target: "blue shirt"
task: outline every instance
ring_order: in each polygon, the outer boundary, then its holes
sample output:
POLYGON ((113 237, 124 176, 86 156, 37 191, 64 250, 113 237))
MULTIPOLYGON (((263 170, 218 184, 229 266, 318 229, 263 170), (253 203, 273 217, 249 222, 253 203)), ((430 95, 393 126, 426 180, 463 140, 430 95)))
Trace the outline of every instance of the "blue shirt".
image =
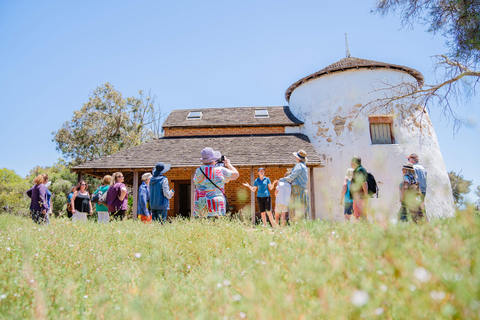
POLYGON ((352 203, 353 201, 351 194, 350 188, 351 186, 351 181, 347 179, 347 188, 346 192, 344 196, 344 202, 347 203, 352 203))
POLYGON ((269 188, 268 190, 268 185, 272 183, 268 177, 264 177, 263 180, 260 180, 260 178, 257 178, 254 182, 254 186, 258 187, 257 193, 257 197, 269 197, 270 195, 269 188))
POLYGON ((427 185, 427 172, 425 168, 421 165, 417 163, 413 165, 417 178, 421 192, 424 194, 426 193, 427 185))
POLYGON ((140 215, 150 216, 151 214, 148 209, 147 206, 147 202, 148 204, 150 196, 149 187, 145 182, 142 182, 142 183, 139 188, 138 199, 138 205, 137 214, 140 215))
POLYGON ((305 163, 301 162, 300 162, 295 165, 295 166, 292 171, 291 174, 284 178, 281 178, 288 182, 293 186, 297 185, 304 188, 307 188, 308 177, 308 173, 307 168, 305 163))

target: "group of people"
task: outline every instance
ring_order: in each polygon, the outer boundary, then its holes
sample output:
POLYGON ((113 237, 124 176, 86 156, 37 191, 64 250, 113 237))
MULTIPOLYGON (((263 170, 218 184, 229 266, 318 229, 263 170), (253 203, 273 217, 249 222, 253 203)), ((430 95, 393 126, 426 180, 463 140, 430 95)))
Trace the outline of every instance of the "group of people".
MULTIPOLYGON (((254 181, 253 186, 246 182, 242 184, 253 192, 257 192, 257 201, 263 225, 267 227, 267 216, 272 226, 285 226, 287 218, 296 220, 304 218, 309 219, 309 200, 307 188, 308 180, 307 159, 305 150, 292 153, 296 160, 295 166, 287 171, 284 177, 272 182, 263 167, 258 168, 258 178, 254 181), (275 215, 272 215, 272 203, 270 193, 275 186, 275 215)), ((239 173, 227 157, 222 157, 220 152, 208 147, 201 150, 201 166, 196 169, 194 177, 195 189, 195 199, 193 216, 199 218, 213 218, 226 215, 230 208, 225 191, 225 184, 239 177, 239 173)), ((128 189, 124 183, 124 175, 120 172, 115 172, 112 176, 107 175, 103 177, 101 186, 90 196, 86 182, 82 180, 73 187, 68 197, 68 216, 75 221, 86 221, 89 214, 93 214, 92 199, 96 199, 95 204, 99 223, 107 223, 112 219, 122 220, 126 215, 128 204, 128 189)), ((169 200, 174 196, 174 190, 170 189, 169 181, 165 174, 172 166, 159 161, 150 173, 144 173, 141 177, 142 182, 138 192, 137 214, 140 220, 146 223, 153 221, 164 223, 167 219, 170 206, 169 200)), ((418 155, 410 154, 407 163, 403 165, 403 177, 399 188, 401 205, 399 216, 400 221, 412 220, 417 222, 425 218, 425 200, 427 171, 419 163, 418 155)), ((367 205, 369 194, 366 171, 361 164, 361 158, 355 155, 351 161, 351 167, 347 171, 343 186, 340 204, 344 204, 344 216, 350 221, 352 214, 356 219, 367 218, 367 205)), ((51 194, 48 189, 48 175, 42 174, 35 178, 34 185, 27 193, 31 199, 31 217, 35 223, 48 223, 51 209, 51 194)))
MULTIPOLYGON (((412 221, 416 223, 426 219, 425 208, 425 199, 427 187, 427 172, 425 168, 419 164, 419 158, 417 154, 413 153, 407 157, 408 162, 402 166, 403 177, 399 187, 399 191, 401 206, 398 219, 400 221, 412 221)), ((344 204, 344 213, 345 219, 350 220, 353 215, 356 219, 367 218, 367 211, 366 211, 369 194, 367 179, 367 171, 361 166, 361 157, 353 156, 351 163, 351 167, 347 171, 342 188, 340 204, 344 204)))

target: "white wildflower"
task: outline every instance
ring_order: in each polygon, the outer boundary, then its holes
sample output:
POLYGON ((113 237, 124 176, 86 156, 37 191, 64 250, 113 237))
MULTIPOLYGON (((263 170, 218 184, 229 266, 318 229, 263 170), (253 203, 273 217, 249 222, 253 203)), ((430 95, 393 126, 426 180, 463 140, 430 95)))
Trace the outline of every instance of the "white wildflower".
POLYGON ((455 277, 455 281, 457 281, 457 282, 462 280, 463 279, 463 275, 459 273, 456 273, 454 277, 455 277))
POLYGON ((244 312, 240 312, 239 314, 240 318, 245 319, 246 318, 246 314, 244 312))
POLYGON ((6 251, 11 251, 11 249, 12 248, 8 247, 7 246, 6 251))
POLYGON ((355 290, 352 295, 351 297, 351 301, 355 306, 360 307, 366 304, 369 300, 369 295, 366 291, 360 290, 355 290))
POLYGON ((240 296, 242 295, 238 294, 233 296, 233 301, 240 301, 242 297, 240 296))
POLYGON ((264 261, 261 262, 262 265, 266 265, 266 262, 264 261))
POLYGON ((135 253, 135 258, 139 259, 140 257, 141 259, 142 254, 140 253, 135 253))
POLYGON ((337 233, 334 231, 332 231, 331 234, 334 235, 337 233))
POLYGON ((410 285, 409 289, 411 290, 409 291, 413 291, 412 292, 416 290, 416 286, 414 285, 410 285))
POLYGON ((84 295, 84 298, 87 299, 88 297, 88 295, 84 295))
POLYGON ((425 268, 421 267, 414 269, 414 275, 420 282, 424 282, 424 283, 429 281, 431 277, 431 273, 426 270, 425 268))
POLYGON ((382 275, 385 273, 381 270, 378 270, 377 273, 378 275, 382 275))
POLYGON ((2 294, 1 296, 0 294, 0 299, 6 299, 6 294, 2 294))
POLYGON ((273 246, 271 247, 276 246, 276 242, 270 242, 270 246, 273 246))
POLYGON ((221 283, 217 283, 217 287, 220 288, 222 287, 222 284, 221 283))
POLYGON ((375 314, 377 315, 381 315, 384 311, 384 309, 380 307, 375 309, 375 314))
POLYGON ((385 292, 389 289, 388 288, 385 284, 381 284, 380 286, 380 290, 384 292, 385 292))
POLYGON ((444 299, 446 295, 445 292, 439 291, 431 291, 430 294, 432 298, 432 299, 437 300, 442 300, 444 299))
POLYGON ((231 281, 227 280, 223 280, 223 285, 228 286, 232 285, 231 284, 231 281))

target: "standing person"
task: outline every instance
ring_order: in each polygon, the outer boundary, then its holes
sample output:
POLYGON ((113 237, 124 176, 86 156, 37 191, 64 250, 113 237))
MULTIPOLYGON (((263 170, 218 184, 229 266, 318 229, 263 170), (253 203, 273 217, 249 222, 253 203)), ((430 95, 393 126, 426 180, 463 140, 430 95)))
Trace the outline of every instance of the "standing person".
POLYGON ((149 186, 152 175, 151 173, 144 173, 141 178, 142 182, 139 188, 138 195, 138 204, 137 208, 138 208, 137 214, 141 221, 145 223, 152 221, 152 215, 148 209, 147 204, 150 200, 150 195, 149 186))
MULTIPOLYGON (((109 221, 109 215, 108 208, 105 203, 96 202, 95 206, 98 217, 98 222, 101 223, 108 223, 109 221)), ((110 175, 105 175, 102 180, 102 185, 95 191, 93 195, 98 194, 98 193, 103 194, 109 190, 112 178, 110 175)))
POLYGON ((354 156, 351 161, 351 165, 354 170, 350 189, 353 199, 353 207, 354 215, 357 220, 361 218, 366 220, 367 216, 366 207, 367 207, 368 195, 367 172, 361 165, 361 158, 358 156, 354 156))
POLYGON ((72 217, 72 221, 78 221, 87 222, 87 217, 88 213, 93 214, 93 208, 91 203, 90 196, 87 190, 87 183, 82 180, 77 184, 76 190, 71 200, 72 206, 74 213, 72 217))
POLYGON ((420 198, 421 193, 418 182, 415 177, 415 172, 413 164, 409 163, 404 164, 402 169, 403 177, 399 187, 400 189, 400 195, 401 207, 399 215, 399 221, 407 221, 410 219, 416 223, 423 219, 423 215, 420 206, 420 198))
POLYGON ((408 157, 407 158, 409 163, 413 164, 413 167, 415 171, 417 182, 419 183, 419 187, 421 192, 421 198, 420 209, 421 209, 424 216, 426 219, 425 203, 425 199, 427 188, 427 172, 425 168, 421 165, 419 163, 419 157, 417 154, 413 153, 408 157))
POLYGON ((169 199, 171 199, 174 193, 174 190, 170 190, 168 178, 163 175, 170 170, 172 164, 165 164, 162 162, 158 162, 153 170, 153 175, 150 181, 149 185, 150 207, 152 215, 152 220, 162 223, 162 224, 167 221, 169 206, 169 199))
POLYGON ((70 192, 67 197, 68 198, 67 207, 67 214, 68 218, 72 218, 74 211, 73 212, 73 207, 71 201, 72 198, 76 189, 76 186, 72 186, 70 192))
POLYGON ((302 149, 297 152, 292 153, 296 159, 297 163, 292 170, 292 171, 287 177, 283 178, 285 181, 290 183, 292 187, 291 196, 291 200, 289 206, 290 218, 295 220, 306 219, 310 219, 309 208, 309 200, 307 188, 308 180, 308 173, 306 163, 308 160, 306 157, 306 152, 302 149))
MULTIPOLYGON (((279 179, 275 192, 276 201, 275 206, 275 216, 276 224, 278 226, 281 215, 281 226, 284 227, 286 223, 286 218, 287 212, 288 214, 291 192, 291 185, 283 179, 279 179)), ((284 177, 286 177, 290 174, 290 170, 288 170, 284 177)))
POLYGON ((271 203, 271 199, 269 190, 273 190, 274 185, 279 181, 275 180, 272 184, 270 179, 265 176, 265 170, 262 166, 258 170, 258 178, 254 182, 253 188, 249 183, 245 182, 242 184, 254 192, 258 190, 257 195, 257 201, 264 227, 268 226, 267 225, 266 215, 268 215, 271 225, 275 227, 275 221, 272 215, 271 203))
POLYGON ((30 207, 31 217, 34 222, 40 224, 49 224, 49 218, 47 213, 48 209, 47 198, 47 189, 45 184, 48 180, 48 174, 39 174, 33 181, 35 185, 27 191, 27 195, 31 198, 31 202, 30 207))
POLYGON ((194 178, 195 184, 195 198, 194 217, 211 218, 226 215, 226 199, 224 191, 225 184, 232 180, 236 180, 239 176, 237 169, 231 164, 230 159, 224 158, 225 167, 220 166, 216 166, 217 160, 221 158, 221 152, 215 151, 210 147, 206 147, 201 152, 201 157, 202 166, 196 169, 194 178))
POLYGON ((52 203, 52 194, 49 188, 53 182, 49 181, 45 183, 45 185, 47 189, 47 199, 48 207, 47 214, 49 217, 51 216, 53 212, 52 203))
POLYGON ((353 199, 351 193, 351 184, 353 176, 354 169, 348 167, 347 171, 342 188, 342 193, 340 201, 341 206, 344 202, 344 215, 346 220, 350 220, 353 213, 353 199))
POLYGON ((110 187, 107 194, 107 203, 108 211, 111 217, 116 220, 123 220, 126 215, 126 213, 128 206, 128 190, 124 183, 124 175, 120 172, 115 172, 112 176, 111 186, 110 187))

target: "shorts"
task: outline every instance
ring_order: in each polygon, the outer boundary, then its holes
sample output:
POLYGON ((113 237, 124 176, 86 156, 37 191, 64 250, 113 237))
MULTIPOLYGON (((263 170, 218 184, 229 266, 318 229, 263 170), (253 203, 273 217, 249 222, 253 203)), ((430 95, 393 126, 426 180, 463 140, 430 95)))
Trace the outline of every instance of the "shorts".
POLYGON ((275 212, 281 213, 284 212, 288 212, 289 208, 287 205, 283 205, 283 204, 276 203, 275 206, 275 212))
POLYGON ((271 197, 269 196, 267 197, 257 197, 257 201, 260 213, 261 212, 271 211, 271 197))
POLYGON ((344 214, 347 215, 352 215, 353 213, 353 202, 345 202, 344 207, 344 214))

